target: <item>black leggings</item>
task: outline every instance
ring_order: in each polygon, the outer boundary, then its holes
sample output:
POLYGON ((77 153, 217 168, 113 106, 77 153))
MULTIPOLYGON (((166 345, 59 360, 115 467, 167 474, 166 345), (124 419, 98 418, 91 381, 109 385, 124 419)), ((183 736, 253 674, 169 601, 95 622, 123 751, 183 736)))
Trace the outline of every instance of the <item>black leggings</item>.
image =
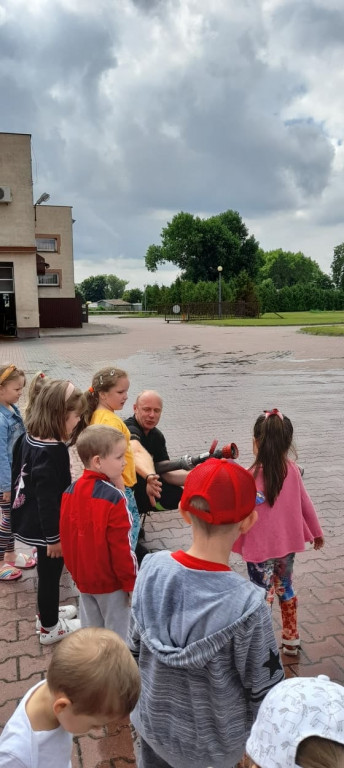
POLYGON ((37 553, 38 590, 37 595, 38 611, 42 626, 46 628, 53 627, 58 623, 59 595, 59 584, 64 562, 63 557, 55 558, 47 557, 47 548, 42 546, 37 546, 37 553))

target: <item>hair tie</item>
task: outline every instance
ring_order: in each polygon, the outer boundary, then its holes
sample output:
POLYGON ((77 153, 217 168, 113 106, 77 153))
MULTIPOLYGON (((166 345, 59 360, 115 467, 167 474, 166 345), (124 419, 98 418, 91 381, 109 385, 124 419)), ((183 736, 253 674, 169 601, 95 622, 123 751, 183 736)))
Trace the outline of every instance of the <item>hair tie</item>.
POLYGON ((73 386, 72 382, 68 382, 68 383, 65 394, 65 402, 67 402, 70 397, 75 389, 74 384, 73 386))
POLYGON ((42 371, 40 374, 39 372, 39 378, 43 379, 44 377, 45 379, 45 375, 42 371))
POLYGON ((276 408, 275 408, 270 411, 264 410, 265 418, 266 419, 272 416, 273 415, 277 415, 283 422, 283 414, 276 408))
POLYGON ((6 368, 3 372, 0 377, 0 384, 2 384, 10 375, 15 369, 16 371, 16 366, 13 364, 12 364, 6 368))
POLYGON ((89 393, 94 394, 94 389, 91 385, 88 390, 88 392, 91 392, 89 393))

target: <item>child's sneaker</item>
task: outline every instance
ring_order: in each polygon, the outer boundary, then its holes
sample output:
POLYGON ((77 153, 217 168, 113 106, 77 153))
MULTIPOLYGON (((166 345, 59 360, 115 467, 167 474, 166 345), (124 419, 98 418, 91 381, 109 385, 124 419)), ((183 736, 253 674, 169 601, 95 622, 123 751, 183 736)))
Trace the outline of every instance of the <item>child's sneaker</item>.
POLYGON ((292 656, 297 656, 300 650, 301 650, 301 646, 300 639, 298 638, 296 639, 290 639, 286 640, 282 639, 282 651, 285 655, 292 656))
POLYGON ((45 630, 41 627, 40 632, 40 643, 44 645, 49 645, 60 641, 66 636, 71 633, 81 628, 80 620, 74 619, 70 620, 60 619, 57 625, 53 629, 49 631, 45 630))
MULTIPOLYGON (((77 614, 77 610, 76 606, 72 605, 63 605, 59 607, 59 619, 69 620, 75 618, 77 614)), ((36 633, 39 634, 41 629, 41 623, 39 615, 36 615, 36 633)))

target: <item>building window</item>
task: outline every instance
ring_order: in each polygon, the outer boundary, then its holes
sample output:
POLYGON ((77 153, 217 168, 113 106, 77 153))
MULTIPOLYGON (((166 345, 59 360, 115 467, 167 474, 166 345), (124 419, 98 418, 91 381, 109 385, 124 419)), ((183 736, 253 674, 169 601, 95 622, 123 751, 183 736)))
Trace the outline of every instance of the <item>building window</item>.
POLYGON ((51 252, 58 252, 58 243, 57 238, 53 237, 36 237, 36 247, 38 251, 51 252))
POLYGON ((1 266, 0 264, 0 293, 14 293, 13 273, 13 269, 12 265, 4 264, 1 266))
POLYGON ((52 273, 47 273, 44 275, 38 275, 38 285, 41 286, 60 286, 60 276, 58 272, 54 272, 52 273))

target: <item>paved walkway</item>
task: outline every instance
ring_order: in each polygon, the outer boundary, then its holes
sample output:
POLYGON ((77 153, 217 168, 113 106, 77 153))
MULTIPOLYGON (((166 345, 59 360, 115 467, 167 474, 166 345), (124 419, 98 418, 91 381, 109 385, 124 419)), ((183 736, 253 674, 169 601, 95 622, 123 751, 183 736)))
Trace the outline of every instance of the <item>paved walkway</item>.
MULTIPOLYGON (((295 579, 299 597, 300 626, 303 646, 299 661, 285 657, 287 675, 310 675, 322 672, 344 685, 344 583, 343 556, 344 528, 342 508, 344 495, 343 421, 344 345, 341 338, 299 335, 296 328, 214 328, 165 323, 160 319, 107 318, 104 334, 104 319, 96 317, 87 329, 70 337, 63 332, 58 336, 25 341, 10 340, 0 343, 0 361, 13 361, 30 375, 41 368, 55 378, 68 378, 86 390, 95 371, 104 365, 115 363, 129 372, 131 382, 130 397, 123 413, 124 417, 130 414, 131 404, 143 388, 157 388, 165 399, 162 427, 166 434, 171 456, 205 450, 216 437, 220 445, 233 441, 239 445, 241 462, 247 466, 251 461, 251 431, 256 417, 264 408, 278 406, 293 420, 300 463, 305 467, 305 483, 317 507, 326 537, 325 549, 316 553, 311 548, 297 556, 295 579)), ((34 630, 36 575, 29 571, 16 583, 0 585, 0 727, 4 724, 25 691, 44 676, 51 649, 40 646, 34 630)), ((72 768, 122 768, 135 765, 129 727, 114 727, 75 740, 72 768)), ((176 512, 153 514, 146 524, 147 540, 152 549, 188 547, 189 533, 176 512)), ((62 578, 61 602, 78 600, 75 588, 67 573, 62 578)), ((245 570, 238 556, 233 556, 231 565, 242 574, 245 570)), ((277 604, 273 611, 276 633, 281 629, 277 604)))

